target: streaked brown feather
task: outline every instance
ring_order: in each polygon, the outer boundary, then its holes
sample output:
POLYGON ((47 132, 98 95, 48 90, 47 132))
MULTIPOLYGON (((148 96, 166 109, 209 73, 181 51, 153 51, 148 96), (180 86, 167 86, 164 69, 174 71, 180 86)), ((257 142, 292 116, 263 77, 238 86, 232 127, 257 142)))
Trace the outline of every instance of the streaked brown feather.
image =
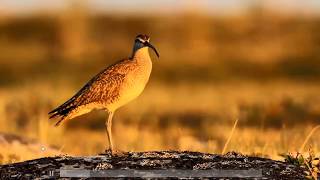
POLYGON ((106 105, 116 100, 119 96, 119 90, 128 73, 135 67, 134 61, 127 59, 128 60, 123 60, 117 63, 110 66, 99 73, 95 76, 77 92, 74 96, 64 103, 57 108, 49 112, 50 118, 60 117, 60 119, 56 125, 59 125, 62 120, 73 118, 73 116, 77 116, 78 111, 87 106, 93 107, 100 104, 106 105))

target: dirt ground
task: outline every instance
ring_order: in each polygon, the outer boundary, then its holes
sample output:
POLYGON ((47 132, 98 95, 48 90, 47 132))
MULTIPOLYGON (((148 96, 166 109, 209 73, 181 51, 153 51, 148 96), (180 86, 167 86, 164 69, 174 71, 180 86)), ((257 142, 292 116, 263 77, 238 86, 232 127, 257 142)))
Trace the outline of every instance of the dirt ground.
MULTIPOLYGON (((195 173, 189 176, 197 179, 202 178, 219 179, 224 178, 233 179, 246 178, 265 179, 304 179, 303 168, 288 163, 264 158, 248 156, 233 152, 230 152, 224 155, 210 154, 197 152, 159 151, 154 151, 150 152, 129 152, 121 153, 111 156, 110 153, 101 154, 94 156, 78 157, 64 156, 48 157, 17 163, 4 165, 0 166, 0 179, 33 179, 37 178, 44 179, 70 179, 71 175, 61 174, 60 170, 78 170, 91 173, 86 174, 78 175, 78 178, 87 179, 92 179, 95 177, 101 177, 101 173, 92 173, 93 172, 102 172, 108 170, 146 170, 150 172, 153 170, 179 170, 182 172, 195 173), (206 172, 202 170, 212 170, 212 172, 221 172, 213 175, 216 177, 204 175, 198 172, 206 172), (256 171, 252 176, 239 173, 234 173, 240 170, 256 171), (222 173, 229 172, 228 176, 222 173)), ((160 178, 165 176, 154 173, 150 176, 144 176, 144 178, 160 178)), ((187 178, 182 174, 169 175, 167 178, 187 178)), ((72 175, 74 177, 77 175, 72 175)))

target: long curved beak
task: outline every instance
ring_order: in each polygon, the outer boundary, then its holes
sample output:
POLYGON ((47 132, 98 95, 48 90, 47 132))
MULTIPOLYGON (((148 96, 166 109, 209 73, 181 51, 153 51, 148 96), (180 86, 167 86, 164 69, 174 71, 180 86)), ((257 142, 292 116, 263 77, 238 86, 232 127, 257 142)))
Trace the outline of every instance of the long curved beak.
POLYGON ((159 59, 159 54, 156 49, 153 45, 146 41, 145 44, 147 46, 154 50, 154 51, 159 59))

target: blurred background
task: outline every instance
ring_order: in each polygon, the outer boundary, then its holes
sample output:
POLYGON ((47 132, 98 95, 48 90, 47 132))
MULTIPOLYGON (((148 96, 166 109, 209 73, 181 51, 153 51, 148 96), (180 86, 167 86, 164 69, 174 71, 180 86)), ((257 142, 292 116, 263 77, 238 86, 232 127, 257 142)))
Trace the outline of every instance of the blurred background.
MULTIPOLYGON (((171 150, 186 150, 221 153, 236 119, 239 120, 227 150, 279 159, 279 153, 298 151, 312 129, 320 123, 320 1, 314 0, 305 1, 293 0, 229 0, 221 1, 197 0, 181 1, 177 0, 155 1, 140 0, 136 1, 70 0, 43 1, 33 0, 16 1, 2 0, 0 4, 0 133, 0 163, 13 162, 49 155, 65 154, 74 155, 91 155, 103 152, 108 146, 104 124, 107 117, 106 112, 96 111, 69 121, 58 127, 54 127, 55 120, 48 120, 48 112, 68 99, 92 77, 107 66, 119 60, 130 56, 134 39, 137 34, 143 33, 151 35, 151 41, 157 48, 161 55, 159 61, 151 51, 154 67, 149 84, 141 96, 115 113, 113 128, 114 141, 116 148, 124 151, 171 150)), ((310 145, 319 153, 320 145, 320 134, 315 132, 309 140, 305 152, 310 145)))

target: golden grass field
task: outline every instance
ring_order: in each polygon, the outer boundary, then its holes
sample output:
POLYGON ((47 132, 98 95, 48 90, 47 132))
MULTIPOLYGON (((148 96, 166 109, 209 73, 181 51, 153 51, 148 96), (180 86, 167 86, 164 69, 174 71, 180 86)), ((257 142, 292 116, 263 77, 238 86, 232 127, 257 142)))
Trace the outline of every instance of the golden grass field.
POLYGON ((147 17, 137 17, 106 15, 92 17, 87 14, 72 11, 64 15, 36 15, 28 17, 4 17, 0 19, 0 132, 15 134, 28 139, 35 139, 40 143, 34 147, 29 147, 17 142, 5 143, 0 146, 0 157, 1 163, 21 161, 38 157, 61 154, 84 155, 101 153, 108 147, 104 124, 106 117, 106 112, 96 111, 69 121, 58 127, 53 127, 54 121, 48 120, 48 112, 68 99, 87 81, 98 72, 113 62, 130 55, 132 42, 137 33, 149 33, 151 40, 159 50, 161 58, 154 61, 154 68, 150 82, 141 96, 115 113, 113 128, 114 143, 117 149, 125 151, 171 150, 185 150, 222 153, 228 138, 232 138, 224 151, 238 151, 242 153, 281 159, 280 154, 299 151, 305 142, 305 153, 311 145, 316 153, 320 152, 319 130, 312 131, 320 122, 320 70, 320 53, 319 18, 278 15, 273 13, 254 11, 242 16, 222 17, 212 17, 194 14, 183 14, 176 17, 163 16, 147 17), (231 129, 238 118, 238 122, 231 137, 231 129))
MULTIPOLYGON (((284 82, 261 84, 250 83, 246 84, 234 82, 227 85, 203 85, 203 84, 192 86, 184 84, 167 86, 151 82, 141 97, 119 110, 115 116, 113 132, 116 146, 119 150, 132 151, 161 150, 166 149, 200 151, 214 153, 221 153, 224 145, 230 134, 234 121, 239 118, 238 124, 228 146, 227 151, 237 151, 247 154, 254 154, 279 159, 281 153, 298 151, 311 130, 315 125, 303 123, 304 119, 291 125, 289 119, 279 127, 272 127, 257 125, 250 125, 246 122, 249 112, 245 110, 241 112, 238 108, 239 103, 243 106, 257 104, 266 108, 260 116, 281 116, 287 113, 282 104, 283 97, 289 98, 297 104, 304 104, 306 100, 317 95, 319 85, 306 84, 303 86, 292 83, 284 82)), ((44 144, 38 148, 45 147, 49 144, 55 146, 59 153, 65 154, 84 155, 102 153, 108 145, 104 128, 104 121, 107 115, 103 112, 94 112, 83 117, 77 118, 58 127, 53 126, 54 122, 49 122, 46 114, 52 106, 60 103, 73 93, 74 89, 64 89, 63 83, 54 87, 49 84, 34 85, 1 92, 1 106, 5 111, 0 113, 5 121, 1 121, 1 131, 13 133, 23 136, 38 139, 44 144), (11 111, 8 106, 13 106, 11 111)), ((311 145, 319 153, 319 133, 314 133, 305 150, 311 145)), ((21 153, 17 154, 19 161, 42 156, 44 154, 29 154, 21 153)), ((319 99, 313 99, 314 104, 309 107, 315 114, 319 112, 319 99)))

